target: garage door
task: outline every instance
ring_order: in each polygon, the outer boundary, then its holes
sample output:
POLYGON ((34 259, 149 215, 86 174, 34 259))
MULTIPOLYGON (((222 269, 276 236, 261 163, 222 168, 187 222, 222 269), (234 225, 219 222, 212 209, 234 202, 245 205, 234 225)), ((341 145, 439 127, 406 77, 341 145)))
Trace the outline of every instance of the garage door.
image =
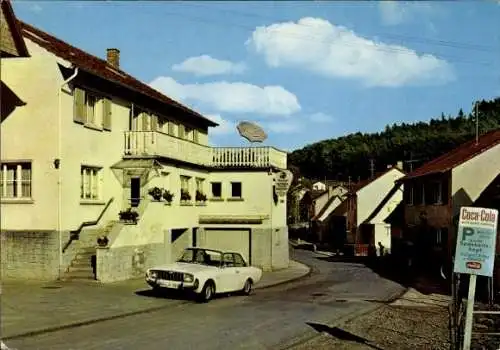
POLYGON ((244 229, 205 229, 200 232, 199 242, 198 246, 224 251, 239 252, 244 258, 247 263, 250 263, 250 229, 244 229))

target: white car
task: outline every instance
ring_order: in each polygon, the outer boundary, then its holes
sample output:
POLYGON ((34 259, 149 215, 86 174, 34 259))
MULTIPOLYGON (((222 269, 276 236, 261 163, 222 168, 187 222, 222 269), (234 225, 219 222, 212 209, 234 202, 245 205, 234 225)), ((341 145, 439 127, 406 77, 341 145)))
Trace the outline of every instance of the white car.
POLYGON ((247 265, 241 254, 233 252, 223 252, 216 250, 201 248, 186 248, 181 258, 175 263, 167 265, 151 268, 146 271, 146 281, 154 290, 165 289, 173 289, 194 292, 199 300, 206 302, 212 299, 215 294, 237 292, 241 292, 246 295, 251 293, 253 285, 259 282, 262 276, 262 269, 247 265))

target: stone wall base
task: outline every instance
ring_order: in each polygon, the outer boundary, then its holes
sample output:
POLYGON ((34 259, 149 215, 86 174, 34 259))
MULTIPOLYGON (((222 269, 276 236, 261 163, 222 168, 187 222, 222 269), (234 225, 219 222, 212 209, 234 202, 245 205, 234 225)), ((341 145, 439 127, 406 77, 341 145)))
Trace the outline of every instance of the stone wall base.
POLYGON ((165 246, 162 242, 144 245, 119 247, 113 248, 97 248, 96 261, 97 259, 97 280, 104 283, 120 281, 135 278, 139 278, 144 276, 147 269, 165 263, 165 246))

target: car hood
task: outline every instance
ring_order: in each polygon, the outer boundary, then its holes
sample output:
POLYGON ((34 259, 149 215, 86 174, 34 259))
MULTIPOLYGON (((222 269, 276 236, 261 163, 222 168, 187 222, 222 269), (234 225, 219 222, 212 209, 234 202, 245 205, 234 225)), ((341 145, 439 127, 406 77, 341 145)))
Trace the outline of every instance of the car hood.
POLYGON ((150 270, 156 270, 173 271, 185 273, 193 273, 191 274, 208 271, 212 271, 218 267, 216 267, 191 263, 176 262, 176 263, 164 265, 156 267, 150 268, 150 270))

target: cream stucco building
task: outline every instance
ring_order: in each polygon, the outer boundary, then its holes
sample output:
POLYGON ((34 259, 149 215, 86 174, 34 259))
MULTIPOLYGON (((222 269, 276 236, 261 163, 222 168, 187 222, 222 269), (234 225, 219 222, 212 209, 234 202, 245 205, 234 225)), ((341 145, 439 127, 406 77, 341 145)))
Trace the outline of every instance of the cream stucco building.
POLYGON ((25 23, 17 22, 31 57, 2 60, 2 81, 18 93, 25 105, 17 108, 1 121, 1 185, 2 275, 8 278, 96 278, 102 282, 120 280, 142 275, 146 267, 175 260, 185 247, 192 245, 240 252, 250 263, 266 270, 288 267, 288 233, 286 225, 286 196, 277 196, 274 186, 276 174, 287 167, 287 154, 272 147, 230 148, 209 147, 207 130, 218 125, 120 70, 118 49, 108 49, 107 60, 102 60, 25 23), (119 213, 129 208, 139 215, 136 224, 120 220, 119 213), (154 200, 149 191, 155 187, 173 196, 172 201, 154 200), (96 239, 105 237, 108 243, 96 248, 96 239))

